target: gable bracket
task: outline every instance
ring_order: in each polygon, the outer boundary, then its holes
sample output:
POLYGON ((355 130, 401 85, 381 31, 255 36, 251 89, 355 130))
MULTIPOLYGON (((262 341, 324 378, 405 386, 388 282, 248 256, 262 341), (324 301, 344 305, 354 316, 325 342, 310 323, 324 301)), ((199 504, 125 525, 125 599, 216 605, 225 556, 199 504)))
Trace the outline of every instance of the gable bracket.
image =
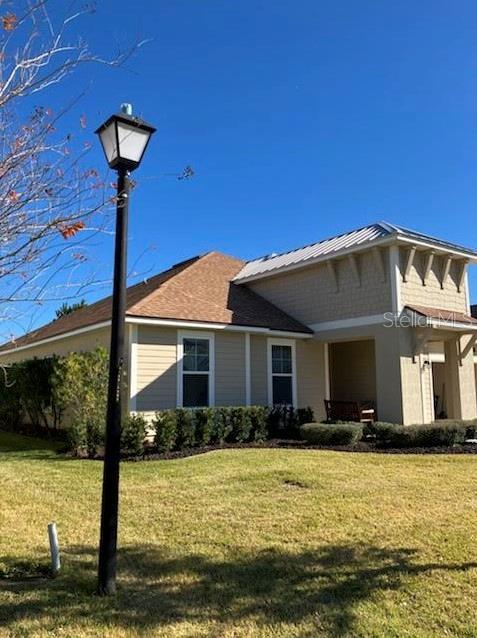
POLYGON ((462 260, 459 275, 457 289, 458 287, 458 293, 462 291, 463 287, 465 287, 465 278, 467 265, 468 261, 466 260, 462 260))
POLYGON ((434 259, 435 252, 434 251, 430 251, 427 256, 425 270, 423 280, 423 285, 426 286, 429 275, 431 271, 434 259))
POLYGON ((442 275, 441 285, 441 289, 444 289, 445 284, 448 278, 452 262, 452 257, 448 256, 445 258, 444 265, 442 275))
POLYGON ((361 285, 361 278, 358 263, 358 258, 356 254, 351 252, 348 256, 348 260, 351 268, 353 271, 356 283, 356 284, 359 288, 361 285))
POLYGON ((413 343, 412 362, 416 364, 416 359, 423 351, 425 345, 429 339, 432 333, 432 328, 427 328, 419 332, 416 331, 413 337, 413 343))
POLYGON ((463 360, 475 346, 477 339, 477 334, 472 334, 467 344, 464 349, 460 349, 459 354, 459 359, 460 365, 463 365, 463 360))
POLYGON ((414 261, 414 257, 416 252, 416 246, 413 246, 409 249, 406 264, 403 276, 403 282, 406 282, 410 273, 414 261))

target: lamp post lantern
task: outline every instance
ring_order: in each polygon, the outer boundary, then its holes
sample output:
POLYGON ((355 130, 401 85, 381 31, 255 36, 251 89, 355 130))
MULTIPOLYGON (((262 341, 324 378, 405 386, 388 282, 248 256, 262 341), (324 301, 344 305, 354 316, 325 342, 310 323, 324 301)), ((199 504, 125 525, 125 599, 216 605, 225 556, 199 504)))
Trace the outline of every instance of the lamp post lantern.
POLYGON ((110 350, 105 443, 102 496, 98 581, 98 592, 101 596, 114 594, 116 590, 116 567, 118 516, 120 450, 122 410, 121 406, 125 323, 127 247, 127 230, 130 186, 129 173, 139 166, 151 136, 157 130, 145 122, 132 116, 132 107, 128 104, 122 104, 121 113, 111 116, 96 132, 100 138, 107 161, 110 167, 118 172, 115 248, 110 350))

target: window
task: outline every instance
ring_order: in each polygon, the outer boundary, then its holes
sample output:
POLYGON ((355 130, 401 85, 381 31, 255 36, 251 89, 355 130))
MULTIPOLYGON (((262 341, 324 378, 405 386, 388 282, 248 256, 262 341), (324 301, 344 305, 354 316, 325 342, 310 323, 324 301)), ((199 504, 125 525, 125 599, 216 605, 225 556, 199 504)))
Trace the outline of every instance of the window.
POLYGON ((273 405, 283 404, 292 405, 296 405, 295 392, 295 361, 294 341, 280 340, 278 341, 269 341, 269 402, 273 405))
POLYGON ((178 349, 178 405, 184 407, 202 407, 212 405, 213 389, 213 380, 212 376, 213 366, 213 335, 181 333, 179 338, 178 349))

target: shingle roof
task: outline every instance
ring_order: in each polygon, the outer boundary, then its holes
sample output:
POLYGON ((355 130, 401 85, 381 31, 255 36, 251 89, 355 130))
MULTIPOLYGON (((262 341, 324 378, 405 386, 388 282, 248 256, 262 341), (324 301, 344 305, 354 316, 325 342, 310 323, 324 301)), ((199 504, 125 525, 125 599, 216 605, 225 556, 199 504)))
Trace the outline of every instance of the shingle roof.
POLYGON ((476 251, 411 230, 382 221, 281 254, 271 254, 254 260, 248 261, 237 275, 234 280, 239 282, 269 274, 285 269, 301 266, 319 259, 331 258, 346 250, 357 250, 382 240, 397 238, 413 241, 429 243, 446 251, 456 251, 476 260, 477 256, 476 251))
MULTIPOLYGON (((126 315, 132 317, 141 317, 227 324, 248 327, 261 327, 279 331, 311 333, 310 329, 294 319, 260 296, 247 288, 234 284, 231 280, 244 265, 244 261, 216 252, 212 252, 182 262, 144 282, 129 287, 127 291, 126 315)), ((13 342, 17 346, 27 345, 48 338, 107 321, 111 318, 111 296, 77 310, 27 334, 13 342)), ((0 350, 12 348, 12 341, 1 346, 0 350)))
POLYGON ((477 319, 464 313, 448 310, 425 306, 415 305, 408 305, 405 307, 416 313, 427 318, 444 322, 464 324, 477 326, 477 319))

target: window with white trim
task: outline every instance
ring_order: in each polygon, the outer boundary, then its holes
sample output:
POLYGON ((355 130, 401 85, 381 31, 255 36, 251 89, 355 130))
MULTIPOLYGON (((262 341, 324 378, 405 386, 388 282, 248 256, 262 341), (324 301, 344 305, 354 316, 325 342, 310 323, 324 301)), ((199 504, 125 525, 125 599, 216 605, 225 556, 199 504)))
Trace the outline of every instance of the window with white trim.
POLYGON ((209 406, 210 402, 211 365, 210 364, 210 340, 207 338, 202 338, 188 337, 184 336, 182 340, 183 349, 182 366, 182 407, 200 407, 209 406))
POLYGON ((272 405, 293 405, 294 386, 293 353, 291 345, 275 344, 271 343, 271 379, 272 401, 272 405))

